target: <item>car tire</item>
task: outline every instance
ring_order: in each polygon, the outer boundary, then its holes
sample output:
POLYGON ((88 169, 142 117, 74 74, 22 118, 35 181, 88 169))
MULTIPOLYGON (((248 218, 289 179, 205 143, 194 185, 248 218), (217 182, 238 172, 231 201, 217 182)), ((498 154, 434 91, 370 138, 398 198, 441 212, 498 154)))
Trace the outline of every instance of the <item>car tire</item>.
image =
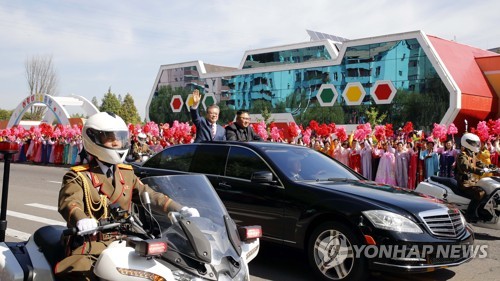
POLYGON ((369 273, 367 267, 367 263, 365 257, 355 257, 355 253, 353 245, 361 245, 361 241, 358 237, 351 229, 340 223, 331 221, 332 222, 326 222, 320 225, 314 230, 309 238, 307 250, 308 261, 315 274, 323 280, 354 280, 358 281, 367 279, 369 273))

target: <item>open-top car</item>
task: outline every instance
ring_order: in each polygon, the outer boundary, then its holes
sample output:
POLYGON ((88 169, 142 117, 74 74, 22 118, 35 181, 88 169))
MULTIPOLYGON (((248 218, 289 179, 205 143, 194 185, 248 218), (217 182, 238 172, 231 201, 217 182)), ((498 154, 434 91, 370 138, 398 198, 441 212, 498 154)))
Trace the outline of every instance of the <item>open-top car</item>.
POLYGON ((262 225, 263 240, 304 250, 315 273, 325 280, 362 280, 368 276, 368 269, 392 271, 427 272, 435 269, 459 265, 470 260, 472 255, 468 248, 474 243, 474 234, 458 210, 438 200, 406 189, 380 184, 367 180, 339 162, 320 152, 306 147, 272 142, 206 142, 168 147, 141 165, 134 166, 137 175, 141 177, 164 174, 202 173, 207 176, 225 205, 231 217, 240 225, 262 225))

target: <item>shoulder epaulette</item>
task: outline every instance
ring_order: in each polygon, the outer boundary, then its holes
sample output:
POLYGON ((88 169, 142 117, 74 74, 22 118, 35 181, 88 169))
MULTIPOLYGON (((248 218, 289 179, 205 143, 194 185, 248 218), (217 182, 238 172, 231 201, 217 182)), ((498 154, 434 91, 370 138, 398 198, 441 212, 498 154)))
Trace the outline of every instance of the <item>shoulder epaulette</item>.
POLYGON ((87 164, 83 164, 85 165, 80 165, 71 167, 70 169, 75 172, 80 172, 84 171, 89 170, 89 167, 91 167, 87 164))
POLYGON ((133 170, 133 167, 131 165, 125 164, 118 164, 118 167, 122 169, 133 170))

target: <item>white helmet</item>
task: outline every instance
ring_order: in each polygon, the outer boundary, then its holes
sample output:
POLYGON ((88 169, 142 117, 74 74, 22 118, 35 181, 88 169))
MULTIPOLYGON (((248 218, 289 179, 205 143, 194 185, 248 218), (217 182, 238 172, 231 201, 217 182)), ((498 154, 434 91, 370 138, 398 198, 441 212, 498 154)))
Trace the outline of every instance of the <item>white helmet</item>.
POLYGON ((147 137, 146 134, 141 132, 141 133, 138 134, 138 141, 141 143, 145 143, 147 137))
POLYGON ((472 133, 466 133, 462 136, 461 141, 461 146, 475 153, 478 153, 480 149, 480 138, 476 135, 472 133))
POLYGON ((129 133, 128 128, 122 118, 113 113, 105 112, 99 112, 88 118, 82 130, 83 145, 86 151, 101 161, 111 164, 119 164, 124 162, 129 148, 129 133), (105 146, 106 141, 113 141, 113 147, 105 146))

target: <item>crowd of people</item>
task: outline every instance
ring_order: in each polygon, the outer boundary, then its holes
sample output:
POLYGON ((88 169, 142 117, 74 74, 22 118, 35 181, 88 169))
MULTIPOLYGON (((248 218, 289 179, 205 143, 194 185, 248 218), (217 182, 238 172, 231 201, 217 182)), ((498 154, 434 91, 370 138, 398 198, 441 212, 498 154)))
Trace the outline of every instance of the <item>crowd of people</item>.
MULTIPOLYGON (((125 164, 126 155, 132 155, 131 161, 141 161, 142 154, 152 154, 168 146, 185 143, 220 140, 285 142, 295 145, 309 146, 338 160, 366 178, 382 184, 396 185, 405 188, 414 189, 419 182, 433 175, 457 178, 458 186, 472 199, 467 212, 469 218, 478 219, 477 208, 484 196, 484 191, 475 185, 476 181, 471 175, 488 176, 490 165, 497 165, 500 148, 498 136, 500 132, 500 120, 480 123, 468 133, 462 135, 458 144, 454 142, 454 136, 458 132, 453 124, 447 127, 435 123, 433 131, 428 134, 413 129, 410 121, 402 128, 394 131, 391 124, 378 125, 372 130, 370 123, 358 125, 355 131, 347 134, 344 127, 333 124, 319 124, 313 120, 306 129, 291 122, 286 130, 270 124, 268 128, 264 122, 251 125, 248 111, 238 111, 236 121, 226 126, 217 125, 219 109, 216 105, 209 106, 206 117, 199 116, 198 107, 200 98, 199 93, 194 93, 194 103, 191 108, 192 124, 174 121, 172 125, 149 122, 143 126, 127 124, 117 115, 105 112, 98 113, 90 117, 83 127, 43 124, 26 130, 20 126, 0 130, 0 141, 18 142, 20 152, 15 154, 12 161, 62 165, 73 165, 64 177, 59 197, 59 211, 70 227, 75 227, 80 231, 95 230, 100 220, 109 218, 109 202, 117 203, 125 210, 129 209, 131 200, 139 204, 140 194, 146 192, 153 197, 154 206, 165 213, 174 210, 187 217, 200 216, 196 208, 181 205, 164 195, 156 192, 141 182, 134 173, 131 166, 125 164), (123 192, 115 192, 117 188, 123 192)), ((92 270, 95 260, 109 244, 119 238, 113 234, 94 234, 87 240, 74 234, 65 239, 66 256, 57 264, 55 272, 59 278, 77 280, 95 280, 92 270)), ((294 173, 294 166, 289 170, 294 173)), ((301 180, 298 176, 293 180, 301 180)))
MULTIPOLYGON (((128 124, 131 139, 128 161, 141 161, 142 155, 151 155, 169 146, 186 143, 217 140, 284 142, 297 145, 308 146, 324 153, 340 161, 368 179, 381 183, 414 189, 419 182, 433 175, 453 178, 460 146, 454 140, 458 131, 454 124, 447 126, 436 124, 431 132, 425 132, 414 130, 412 122, 408 122, 401 128, 394 130, 392 124, 376 125, 372 128, 370 123, 360 124, 353 132, 347 133, 344 127, 332 124, 320 124, 313 119, 306 128, 290 122, 286 128, 280 128, 273 123, 267 124, 263 121, 251 124, 248 112, 243 110, 237 112, 235 122, 224 126, 217 124, 219 112, 218 105, 209 106, 205 117, 199 116, 198 109, 200 94, 194 90, 193 95, 194 102, 191 108, 192 123, 175 121, 171 124, 158 124, 151 122, 144 124, 128 124)), ((86 162, 85 151, 82 144, 82 127, 41 124, 26 130, 21 126, 0 130, 0 141, 14 141, 19 143, 19 152, 13 156, 13 161, 61 165, 74 165, 86 162)), ((478 159, 488 165, 497 164, 500 147, 497 136, 500 135, 500 119, 480 122, 476 128, 470 129, 480 137, 482 144, 478 159)))

